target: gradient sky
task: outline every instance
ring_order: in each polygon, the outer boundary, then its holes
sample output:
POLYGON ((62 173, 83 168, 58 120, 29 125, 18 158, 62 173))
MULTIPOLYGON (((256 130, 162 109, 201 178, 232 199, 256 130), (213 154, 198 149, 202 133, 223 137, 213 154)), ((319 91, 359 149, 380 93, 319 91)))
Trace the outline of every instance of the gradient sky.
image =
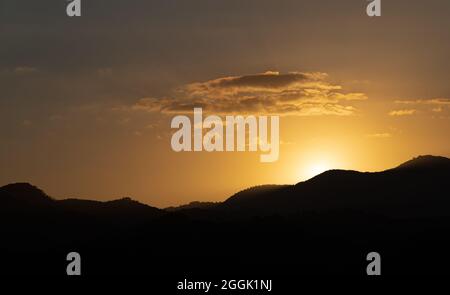
POLYGON ((450 2, 446 0, 410 0, 382 1, 382 17, 370 18, 365 13, 366 1, 240 0, 142 0, 130 1, 108 0, 82 1, 82 18, 68 18, 65 13, 65 0, 36 1, 0 0, 0 185, 15 182, 31 182, 57 198, 77 197, 104 200, 127 196, 160 207, 195 201, 221 201, 238 190, 254 185, 272 183, 296 183, 326 169, 336 168, 375 171, 391 168, 417 155, 426 154, 450 156, 450 54, 450 2), (170 121, 175 114, 183 111, 180 104, 203 105, 210 113, 280 114, 281 135, 280 158, 277 163, 259 163, 259 153, 174 153, 170 146, 170 121), (233 103, 217 104, 231 98, 233 103))

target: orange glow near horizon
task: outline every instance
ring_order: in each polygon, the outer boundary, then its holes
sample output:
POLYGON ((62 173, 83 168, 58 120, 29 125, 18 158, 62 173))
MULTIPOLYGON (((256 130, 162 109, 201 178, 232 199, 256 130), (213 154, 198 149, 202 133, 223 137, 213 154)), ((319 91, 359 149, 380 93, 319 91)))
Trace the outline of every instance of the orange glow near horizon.
POLYGON ((40 1, 40 14, 33 19, 18 2, 1 19, 2 43, 0 50, 0 167, 0 185, 17 182, 30 182, 56 198, 81 198, 102 200, 129 197, 153 206, 164 207, 198 201, 222 201, 238 191, 253 186, 267 184, 294 184, 331 169, 378 171, 392 168, 419 155, 436 155, 450 157, 450 136, 449 39, 450 18, 443 16, 450 8, 450 0, 435 6, 414 1, 406 10, 402 1, 390 1, 388 15, 372 19, 352 1, 262 1, 261 5, 238 5, 233 1, 193 1, 186 5, 186 1, 136 1, 126 9, 91 3, 99 15, 76 23, 62 19, 49 1, 40 1), (248 116, 280 115, 280 141, 279 160, 273 163, 260 163, 261 152, 174 152, 171 147, 171 121, 175 115, 192 113, 194 107, 202 107, 206 113, 224 118, 228 114, 248 116), (443 15, 431 14, 432 9, 443 15))

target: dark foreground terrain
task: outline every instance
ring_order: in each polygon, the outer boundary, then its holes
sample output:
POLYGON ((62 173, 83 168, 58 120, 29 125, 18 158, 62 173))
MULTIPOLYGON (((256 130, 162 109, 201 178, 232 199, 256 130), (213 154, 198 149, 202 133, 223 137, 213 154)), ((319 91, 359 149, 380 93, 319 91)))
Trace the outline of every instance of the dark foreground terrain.
POLYGON ((423 156, 386 171, 375 173, 335 170, 326 172, 308 181, 290 186, 263 186, 249 189, 238 193, 222 203, 194 203, 184 207, 162 210, 142 204, 127 198, 109 202, 100 202, 71 199, 58 201, 49 197, 41 190, 28 184, 12 184, 0 188, 0 250, 1 274, 49 274, 66 275, 66 254, 73 251, 81 253, 83 275, 98 274, 136 274, 158 276, 217 276, 266 279, 278 275, 307 274, 345 274, 366 275, 366 255, 374 250, 382 255, 382 274, 450 274, 448 249, 450 249, 450 158, 423 156))

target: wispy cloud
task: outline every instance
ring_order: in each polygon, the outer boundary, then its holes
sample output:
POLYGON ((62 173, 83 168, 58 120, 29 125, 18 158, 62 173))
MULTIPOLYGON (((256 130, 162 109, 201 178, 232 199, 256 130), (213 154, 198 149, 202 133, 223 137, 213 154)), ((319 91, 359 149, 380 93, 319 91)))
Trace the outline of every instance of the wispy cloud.
POLYGON ((368 99, 364 93, 344 93, 340 85, 333 84, 327 81, 328 75, 324 73, 307 73, 295 72, 284 74, 270 71, 264 73, 252 75, 224 77, 204 82, 198 82, 189 84, 176 89, 174 96, 169 98, 155 98, 149 97, 141 99, 131 107, 135 110, 143 110, 151 112, 172 113, 183 113, 192 112, 194 107, 201 107, 204 111, 218 114, 241 113, 259 113, 304 116, 329 115, 347 116, 355 113, 356 109, 351 103, 355 101, 362 101, 368 99))
POLYGON ((113 72, 112 68, 98 68, 96 72, 99 76, 104 77, 110 76, 114 73, 113 72))
POLYGON ((404 109, 400 110, 394 110, 390 112, 389 113, 390 116, 408 116, 413 115, 417 113, 417 110, 413 109, 404 109))
POLYGON ((18 75, 22 75, 35 73, 38 72, 38 69, 34 67, 22 66, 21 66, 13 69, 13 73, 18 75))
POLYGON ((448 98, 436 98, 432 99, 426 99, 406 100, 396 100, 395 103, 398 104, 417 105, 435 105, 446 106, 450 106, 450 99, 448 98))
MULTIPOLYGON (((396 111, 390 112, 394 114, 392 115, 411 115, 419 111, 426 113, 431 111, 433 113, 441 113, 450 110, 450 98, 435 98, 431 99, 419 99, 397 100, 393 102, 398 105, 402 105, 415 108, 413 113, 397 111, 398 114, 396 114, 396 111)), ((411 112, 412 110, 406 110, 411 112)))
POLYGON ((392 136, 392 134, 390 133, 376 133, 372 134, 367 134, 366 137, 371 138, 391 138, 392 136))
POLYGON ((25 120, 23 120, 21 124, 23 125, 21 126, 28 127, 32 125, 32 121, 27 119, 25 120))

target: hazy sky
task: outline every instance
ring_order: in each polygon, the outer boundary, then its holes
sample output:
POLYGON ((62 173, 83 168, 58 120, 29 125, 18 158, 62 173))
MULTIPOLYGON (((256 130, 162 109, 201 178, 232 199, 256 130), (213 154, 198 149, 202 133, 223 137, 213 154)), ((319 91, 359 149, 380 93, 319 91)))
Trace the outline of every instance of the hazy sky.
POLYGON ((365 14, 366 0, 294 0, 201 0, 164 0, 156 1, 82 0, 82 17, 70 18, 65 15, 66 0, 35 1, 15 0, 0 0, 0 185, 12 182, 31 182, 57 198, 71 197, 105 199, 129 196, 151 205, 164 206, 199 200, 223 200, 236 191, 254 185, 270 183, 297 183, 325 169, 337 168, 375 171, 390 168, 420 154, 450 155, 450 37, 450 2, 446 0, 410 0, 382 1, 382 17, 370 18, 365 14), (170 120, 186 106, 202 105, 211 113, 280 114, 280 159, 275 163, 259 163, 259 153, 174 153, 170 146, 170 120))

